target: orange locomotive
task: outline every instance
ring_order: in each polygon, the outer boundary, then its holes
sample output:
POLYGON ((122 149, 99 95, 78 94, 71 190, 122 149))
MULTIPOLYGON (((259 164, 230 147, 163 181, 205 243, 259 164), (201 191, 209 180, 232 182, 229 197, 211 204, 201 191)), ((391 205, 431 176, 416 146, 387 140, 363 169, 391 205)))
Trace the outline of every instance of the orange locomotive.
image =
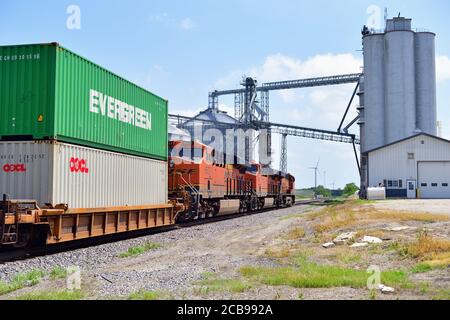
POLYGON ((263 174, 261 164, 242 165, 238 164, 219 164, 214 162, 215 150, 201 143, 189 141, 170 141, 169 146, 169 176, 168 183, 169 199, 185 208, 177 214, 178 220, 188 220, 244 212, 249 212, 268 207, 281 207, 294 205, 295 200, 295 178, 290 175, 273 171, 263 174))

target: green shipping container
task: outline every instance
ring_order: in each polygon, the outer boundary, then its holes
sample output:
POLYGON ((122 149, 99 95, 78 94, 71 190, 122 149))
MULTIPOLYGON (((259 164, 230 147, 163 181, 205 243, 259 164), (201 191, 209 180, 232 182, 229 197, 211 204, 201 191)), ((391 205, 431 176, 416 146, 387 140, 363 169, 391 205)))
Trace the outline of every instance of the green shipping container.
POLYGON ((167 101, 87 60, 55 43, 43 44, 8 46, 0 46, 0 140, 51 139, 102 149, 162 160, 167 160, 167 131, 168 105, 167 101))

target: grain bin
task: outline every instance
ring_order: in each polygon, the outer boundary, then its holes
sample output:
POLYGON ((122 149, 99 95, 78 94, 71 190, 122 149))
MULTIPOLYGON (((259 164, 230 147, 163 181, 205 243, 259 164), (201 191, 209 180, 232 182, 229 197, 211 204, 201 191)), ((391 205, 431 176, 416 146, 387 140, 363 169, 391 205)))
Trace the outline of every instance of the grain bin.
POLYGON ((417 121, 417 126, 423 132, 433 135, 437 134, 436 86, 435 38, 435 34, 430 32, 417 32, 415 36, 416 84, 416 99, 417 121))
POLYGON ((167 203, 167 162, 152 159, 117 153, 70 144, 52 141, 39 142, 35 141, 0 142, 0 194, 7 194, 13 199, 29 199, 36 200, 40 206, 66 204, 71 208, 89 208, 148 205, 163 205, 167 203))
POLYGON ((167 101, 137 86, 55 43, 43 44, 8 46, 0 47, 0 130, 0 140, 20 140, 51 139, 106 150, 163 160, 167 160, 167 101))
POLYGON ((416 128, 416 119, 415 68, 414 45, 414 32, 410 30, 398 31, 388 31, 385 36, 385 41, 386 45, 385 52, 385 85, 386 91, 385 102, 385 130, 386 144, 394 142, 413 135, 416 128))
POLYGON ((365 137, 361 142, 363 152, 377 147, 384 144, 385 118, 385 90, 384 67, 384 53, 385 49, 384 34, 371 34, 363 38, 364 52, 364 94, 362 103, 364 120, 363 128, 365 132, 361 135, 365 137))
POLYGON ((435 33, 414 31, 411 27, 412 20, 402 17, 397 17, 387 20, 384 32, 363 29, 364 63, 364 84, 363 99, 361 99, 362 117, 360 121, 361 131, 361 152, 363 153, 408 137, 420 132, 436 135, 436 94, 435 33))

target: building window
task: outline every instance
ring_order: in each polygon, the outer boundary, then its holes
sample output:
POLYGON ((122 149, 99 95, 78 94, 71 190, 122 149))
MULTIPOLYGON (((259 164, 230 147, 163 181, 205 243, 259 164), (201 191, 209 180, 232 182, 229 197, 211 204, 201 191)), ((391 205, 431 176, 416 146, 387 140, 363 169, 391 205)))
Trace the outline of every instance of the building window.
POLYGON ((414 160, 415 158, 415 154, 413 153, 408 153, 408 159, 410 160, 414 160))
POLYGON ((424 139, 423 141, 422 139, 421 144, 424 145, 425 143, 424 139))
POLYGON ((438 187, 438 183, 432 183, 431 186, 434 187, 438 187))
POLYGON ((448 187, 449 186, 448 183, 442 183, 442 187, 448 187))
POLYGON ((391 189, 399 189, 403 188, 403 182, 400 178, 399 180, 384 180, 384 186, 391 189))
POLYGON ((421 183, 421 187, 427 187, 427 183, 421 183))

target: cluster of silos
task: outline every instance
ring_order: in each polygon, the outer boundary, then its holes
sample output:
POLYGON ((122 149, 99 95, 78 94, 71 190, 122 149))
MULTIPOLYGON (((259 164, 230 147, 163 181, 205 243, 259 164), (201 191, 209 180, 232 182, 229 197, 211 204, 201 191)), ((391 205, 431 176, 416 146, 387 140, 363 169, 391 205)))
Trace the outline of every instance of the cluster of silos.
POLYGON ((381 33, 367 31, 363 33, 364 61, 364 76, 361 80, 360 93, 360 111, 361 149, 362 153, 408 137, 420 132, 437 135, 436 104, 436 78, 435 55, 435 34, 430 32, 414 32, 411 28, 411 20, 399 17, 387 20, 385 32, 381 33))

